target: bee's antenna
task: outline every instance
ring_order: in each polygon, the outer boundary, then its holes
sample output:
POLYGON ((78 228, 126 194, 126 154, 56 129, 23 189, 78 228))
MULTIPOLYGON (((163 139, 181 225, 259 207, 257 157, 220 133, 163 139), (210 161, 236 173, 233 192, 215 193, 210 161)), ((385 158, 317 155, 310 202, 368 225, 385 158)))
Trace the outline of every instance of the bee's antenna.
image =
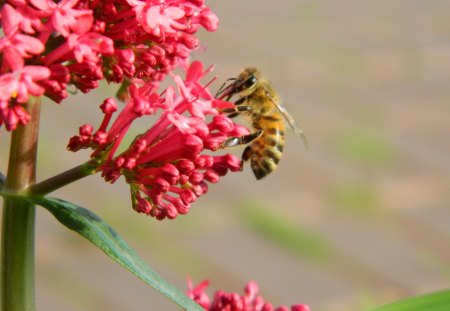
POLYGON ((227 88, 225 87, 228 83, 230 81, 235 81, 238 79, 234 78, 230 78, 226 80, 221 86, 215 96, 216 97, 220 96, 221 95, 225 92, 227 88))

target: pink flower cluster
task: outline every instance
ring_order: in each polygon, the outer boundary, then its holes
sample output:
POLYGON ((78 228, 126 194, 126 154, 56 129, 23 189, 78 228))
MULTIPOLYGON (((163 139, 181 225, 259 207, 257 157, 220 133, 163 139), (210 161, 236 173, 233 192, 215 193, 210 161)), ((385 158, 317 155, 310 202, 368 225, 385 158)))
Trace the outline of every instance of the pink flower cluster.
POLYGON ((203 150, 217 151, 227 138, 241 136, 249 133, 248 129, 233 122, 219 111, 223 108, 232 107, 232 103, 222 101, 214 98, 200 80, 209 70, 204 71, 202 63, 196 61, 188 67, 184 81, 180 76, 173 76, 177 89, 169 86, 161 97, 157 94, 152 84, 145 84, 139 87, 131 85, 129 89, 129 97, 126 105, 119 114, 113 123, 109 126, 113 114, 117 109, 114 99, 108 99, 100 106, 105 116, 103 122, 95 132, 91 125, 80 126, 79 135, 72 137, 68 146, 69 150, 75 151, 85 148, 94 148, 92 158, 98 159, 102 176, 111 183, 123 175, 130 185, 133 207, 136 211, 161 219, 168 218, 172 219, 181 214, 185 214, 189 211, 191 203, 208 190, 208 183, 215 183, 229 171, 241 171, 241 160, 231 154, 217 155, 206 155, 203 150), (162 114, 150 129, 138 136, 125 151, 117 155, 117 150, 133 121, 140 117, 156 114, 159 110, 162 114))
POLYGON ((227 293, 220 290, 215 293, 212 300, 212 302, 205 291, 210 282, 204 281, 195 287, 193 287, 191 281, 188 279, 188 290, 187 295, 206 310, 211 311, 290 311, 310 311, 310 309, 307 305, 301 304, 294 305, 289 308, 285 307, 278 307, 274 308, 270 303, 265 301, 262 297, 258 295, 259 289, 258 285, 252 281, 245 286, 244 295, 241 295, 237 293, 227 293))
POLYGON ((23 106, 30 96, 46 96, 59 103, 67 96, 67 87, 70 83, 83 92, 87 92, 97 87, 99 80, 105 79, 110 82, 120 83, 128 79, 140 79, 154 83, 163 79, 173 68, 186 65, 189 54, 198 46, 199 41, 195 34, 200 27, 212 32, 218 27, 218 19, 204 3, 204 0, 66 0, 59 1, 47 0, 6 0, 1 9, 1 24, 4 35, 0 40, 1 65, 0 70, 0 125, 4 124, 7 130, 13 130, 20 124, 27 124, 29 117, 23 106))

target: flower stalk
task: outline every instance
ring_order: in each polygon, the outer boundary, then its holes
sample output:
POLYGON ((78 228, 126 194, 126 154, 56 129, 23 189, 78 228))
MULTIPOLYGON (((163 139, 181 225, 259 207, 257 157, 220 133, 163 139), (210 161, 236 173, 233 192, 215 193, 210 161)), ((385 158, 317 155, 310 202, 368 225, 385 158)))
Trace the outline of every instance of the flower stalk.
POLYGON ((81 165, 77 166, 62 173, 54 176, 48 179, 32 185, 26 189, 26 195, 37 195, 42 196, 52 192, 67 185, 80 179, 88 176, 95 173, 97 170, 97 165, 95 160, 91 160, 81 165))
MULTIPOLYGON (((1 311, 33 311, 35 307, 34 272, 34 246, 35 224, 35 206, 21 199, 10 197, 4 197, 2 236, 1 271, 1 311)), ((4 187, 11 191, 21 191, 35 182, 40 108, 40 97, 33 97, 26 103, 26 108, 31 117, 30 121, 27 125, 19 127, 12 133, 7 177, 4 187)))

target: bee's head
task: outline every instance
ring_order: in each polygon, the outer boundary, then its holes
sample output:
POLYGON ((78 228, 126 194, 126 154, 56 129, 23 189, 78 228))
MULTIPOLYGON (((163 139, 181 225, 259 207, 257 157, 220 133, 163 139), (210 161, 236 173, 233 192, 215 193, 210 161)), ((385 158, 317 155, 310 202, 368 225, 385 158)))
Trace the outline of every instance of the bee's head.
POLYGON ((233 93, 238 94, 242 97, 248 96, 252 94, 256 89, 258 81, 260 74, 259 70, 253 67, 248 67, 243 70, 233 84, 233 93))
POLYGON ((233 95, 238 94, 242 97, 248 96, 252 94, 256 89, 258 81, 260 77, 260 73, 258 69, 252 67, 248 67, 241 72, 237 78, 232 78, 228 80, 233 82, 224 88, 222 87, 218 94, 223 94, 223 96, 228 96, 228 99, 232 97, 233 95))

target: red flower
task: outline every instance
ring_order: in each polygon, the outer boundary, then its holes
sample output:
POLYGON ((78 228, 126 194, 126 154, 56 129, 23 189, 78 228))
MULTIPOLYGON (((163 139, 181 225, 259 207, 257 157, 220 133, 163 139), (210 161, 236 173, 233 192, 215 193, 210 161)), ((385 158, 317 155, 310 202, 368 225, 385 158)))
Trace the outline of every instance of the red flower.
POLYGON ((136 211, 144 213, 159 219, 174 218, 179 214, 185 214, 189 211, 191 203, 208 191, 208 183, 215 183, 229 171, 241 171, 241 160, 230 154, 218 156, 208 155, 201 153, 206 149, 214 151, 220 148, 222 142, 228 138, 248 134, 249 130, 234 123, 219 112, 220 108, 233 106, 233 104, 215 99, 204 85, 200 84, 200 79, 211 70, 204 71, 201 62, 195 62, 188 68, 185 81, 178 76, 173 77, 178 89, 168 86, 163 97, 155 94, 155 84, 146 84, 140 87, 132 84, 129 89, 129 97, 127 103, 111 126, 107 129, 113 113, 118 109, 113 99, 108 99, 101 107, 105 117, 99 129, 94 133, 92 126, 86 125, 80 128, 80 134, 71 139, 68 148, 73 151, 85 148, 95 149, 91 157, 99 159, 102 175, 108 182, 115 182, 122 174, 130 185, 133 207, 136 211), (116 153, 125 135, 132 124, 137 118, 155 114, 158 110, 162 111, 160 117, 151 128, 137 137, 125 151, 118 155, 116 153))
POLYGON ((41 54, 44 50, 44 46, 41 41, 33 37, 19 33, 15 33, 8 37, 4 37, 0 39, 0 53, 1 51, 3 56, 2 65, 2 71, 6 71, 8 69, 12 70, 16 70, 24 67, 25 63, 25 58, 30 58, 34 55, 41 54))
POLYGON ((41 29, 43 25, 41 19, 43 16, 40 12, 36 10, 31 6, 24 0, 14 0, 14 6, 7 3, 3 5, 1 12, 2 20, 2 24, 4 31, 7 36, 11 36, 12 35, 20 30, 26 33, 30 34, 34 34, 36 31, 41 29))
POLYGON ((38 81, 45 79, 50 76, 50 71, 48 68, 40 66, 27 66, 10 73, 0 76, 0 100, 9 101, 7 100, 13 99, 19 103, 24 103, 28 101, 29 94, 35 96, 39 96, 44 93, 44 89, 37 84, 38 81))
POLYGON ((0 75, 0 125, 5 124, 7 130, 15 130, 18 124, 26 124, 29 120, 29 115, 20 105, 28 101, 29 95, 38 96, 42 95, 46 90, 37 83, 49 77, 51 72, 48 68, 40 66, 26 66, 11 73, 0 75))
POLYGON ((80 2, 77 0, 63 0, 56 3, 52 0, 30 0, 34 7, 40 10, 46 17, 49 30, 59 32, 62 36, 67 37, 72 33, 83 34, 89 31, 93 23, 93 14, 92 10, 87 10, 73 9, 80 2))
POLYGON ((10 103, 7 101, 0 100, 0 127, 4 123, 7 130, 11 131, 16 129, 18 124, 24 125, 28 123, 30 119, 29 115, 22 105, 15 103, 10 103))
POLYGON ((181 8, 175 5, 171 5, 163 4, 157 5, 140 1, 129 1, 136 13, 137 19, 140 23, 145 31, 157 37, 163 36, 167 33, 174 33, 178 30, 185 29, 188 27, 181 21, 177 21, 185 16, 185 11, 181 8))
MULTIPOLYGON (((216 30, 219 20, 202 1, 178 0, 122 0, 118 1, 100 0, 96 1, 74 0, 53 1, 49 0, 6 0, 1 10, 1 25, 4 30, 4 37, 0 38, 0 57, 2 64, 0 70, 0 77, 31 65, 47 67, 51 73, 50 79, 38 81, 39 87, 45 89, 41 93, 60 103, 68 94, 66 88, 70 83, 83 92, 88 92, 98 86, 98 81, 105 78, 110 82, 122 83, 126 80, 139 79, 148 84, 154 84, 162 80, 175 68, 180 66, 185 68, 190 54, 198 45, 199 41, 194 35, 198 28, 203 27, 209 31, 216 30)), ((15 121, 3 119, 10 114, 3 111, 1 122, 15 125, 15 121)), ((1 106, 11 107, 17 104, 12 102, 1 106)), ((25 117, 21 122, 27 122, 25 117)))
POLYGON ((310 311, 310 309, 307 305, 301 304, 293 305, 289 308, 285 307, 279 307, 275 308, 269 303, 265 301, 262 297, 258 295, 259 289, 257 283, 250 281, 245 287, 243 296, 237 293, 227 293, 220 290, 213 295, 212 301, 205 292, 206 289, 209 284, 209 281, 204 281, 195 287, 193 287, 191 280, 188 278, 188 288, 187 295, 206 310, 211 311, 290 311, 310 311))

